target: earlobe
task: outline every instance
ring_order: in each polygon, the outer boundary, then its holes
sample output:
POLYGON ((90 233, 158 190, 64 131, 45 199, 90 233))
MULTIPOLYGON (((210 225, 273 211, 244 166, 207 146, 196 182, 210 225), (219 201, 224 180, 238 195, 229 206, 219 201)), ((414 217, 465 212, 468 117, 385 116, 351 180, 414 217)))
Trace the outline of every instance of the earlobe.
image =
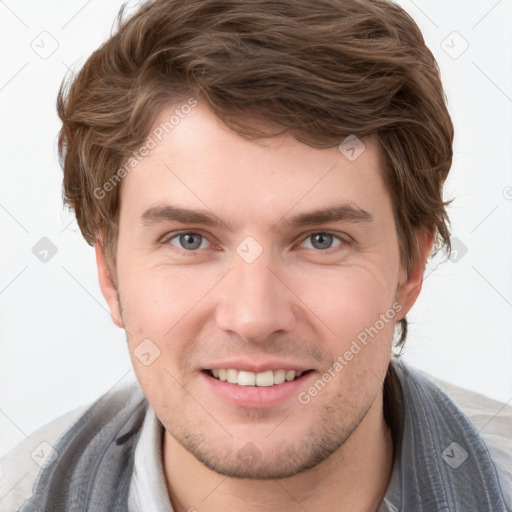
POLYGON ((100 287, 103 295, 108 304, 113 322, 120 328, 124 327, 121 314, 117 290, 110 272, 108 268, 104 247, 102 241, 98 238, 95 244, 95 248, 97 268, 100 287))
POLYGON ((418 249, 413 259, 411 267, 408 274, 403 270, 404 277, 399 287, 397 300, 402 306, 399 320, 405 316, 415 303, 422 287, 424 270, 426 262, 431 252, 434 240, 433 232, 430 229, 424 228, 417 234, 418 249))

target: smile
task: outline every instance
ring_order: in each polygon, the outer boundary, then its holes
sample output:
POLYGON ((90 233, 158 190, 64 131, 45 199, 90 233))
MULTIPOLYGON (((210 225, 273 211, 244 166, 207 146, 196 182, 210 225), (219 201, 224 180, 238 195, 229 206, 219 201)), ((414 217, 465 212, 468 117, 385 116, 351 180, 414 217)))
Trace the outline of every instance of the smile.
POLYGON ((280 369, 276 370, 269 370, 257 373, 247 371, 232 369, 212 369, 207 372, 213 377, 221 381, 240 386, 247 386, 268 387, 278 385, 298 379, 306 372, 280 369))

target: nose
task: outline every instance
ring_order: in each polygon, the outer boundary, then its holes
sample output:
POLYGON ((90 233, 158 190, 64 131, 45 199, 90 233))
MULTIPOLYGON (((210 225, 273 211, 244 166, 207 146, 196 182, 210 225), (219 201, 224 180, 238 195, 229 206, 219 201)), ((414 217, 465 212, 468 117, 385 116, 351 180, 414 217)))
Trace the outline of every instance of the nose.
POLYGON ((220 302, 217 307, 216 316, 217 326, 224 331, 235 333, 243 340, 252 343, 267 342, 272 334, 291 332, 296 325, 298 308, 296 303, 297 299, 276 270, 274 265, 270 268, 269 261, 263 254, 255 261, 249 264, 240 258, 235 257, 234 267, 223 281, 220 302))

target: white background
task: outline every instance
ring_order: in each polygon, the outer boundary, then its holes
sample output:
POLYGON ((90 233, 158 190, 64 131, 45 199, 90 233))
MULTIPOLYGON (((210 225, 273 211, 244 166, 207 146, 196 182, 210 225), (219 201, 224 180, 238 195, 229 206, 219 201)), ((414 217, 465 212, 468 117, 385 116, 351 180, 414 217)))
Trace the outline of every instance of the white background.
MULTIPOLYGON (((97 282, 93 249, 83 241, 71 214, 63 210, 61 198, 62 173, 56 157, 56 141, 59 125, 55 109, 56 92, 69 66, 77 69, 97 46, 108 37, 121 1, 79 0, 58 1, 0 0, 0 127, 1 157, 0 224, 2 233, 0 257, 0 454, 4 453, 40 426, 82 404, 90 402, 132 372, 123 332, 112 324, 97 282), (32 252, 32 248, 42 237, 48 237, 59 251, 44 264, 32 252), (33 49, 41 45, 44 37, 44 52, 59 44, 55 52, 43 60, 33 49)), ((409 362, 438 377, 506 402, 512 400, 512 282, 511 277, 512 143, 512 0, 495 0, 403 0, 399 3, 415 18, 440 65, 449 104, 456 127, 455 160, 446 188, 446 198, 456 198, 449 210, 458 259, 427 268, 423 292, 409 317, 411 327, 404 357, 409 362)))

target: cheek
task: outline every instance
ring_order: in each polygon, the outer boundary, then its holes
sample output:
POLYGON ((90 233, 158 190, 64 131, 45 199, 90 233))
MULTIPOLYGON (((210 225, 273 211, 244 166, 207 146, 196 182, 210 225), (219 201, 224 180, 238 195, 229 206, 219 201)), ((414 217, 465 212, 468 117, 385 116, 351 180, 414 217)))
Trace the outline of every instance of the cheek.
POLYGON ((136 372, 141 375, 162 373, 166 370, 178 378, 180 373, 186 373, 188 362, 187 355, 194 347, 199 334, 205 323, 211 315, 211 310, 206 311, 205 306, 208 302, 215 285, 219 278, 212 270, 201 272, 190 267, 170 268, 166 265, 146 266, 140 263, 130 268, 125 267, 120 292, 124 321, 132 359, 136 372), (160 353, 154 364, 146 368, 136 357, 144 343, 151 347, 148 339, 157 346, 155 351, 160 353))
POLYGON ((379 392, 389 363, 395 326, 395 318, 397 305, 391 284, 383 286, 383 275, 371 267, 365 266, 328 272, 318 273, 313 281, 309 281, 302 289, 303 296, 309 298, 305 301, 322 323, 315 320, 324 334, 319 337, 328 361, 315 382, 310 387, 302 389, 299 399, 301 404, 312 404, 311 412, 321 410, 328 403, 337 403, 341 398, 346 407, 354 411, 360 411, 362 406, 369 407, 379 392))
POLYGON ((332 332, 339 339, 346 340, 357 336, 362 330, 373 325, 379 318, 381 314, 388 314, 386 325, 395 323, 389 318, 392 314, 389 310, 393 304, 396 286, 390 277, 376 267, 369 265, 353 265, 349 267, 340 267, 336 269, 326 269, 312 273, 305 279, 296 279, 294 285, 298 296, 302 298, 307 305, 332 332))
POLYGON ((144 260, 135 265, 125 268, 121 290, 125 315, 141 333, 140 329, 148 328, 162 336, 184 317, 214 283, 214 276, 204 279, 199 274, 182 267, 172 268, 164 264, 160 265, 145 265, 144 260))
POLYGON ((202 293, 176 271, 171 279, 170 272, 158 272, 146 269, 142 265, 138 265, 126 273, 120 293, 123 309, 123 318, 125 325, 131 360, 138 380, 148 399, 155 409, 163 411, 169 407, 169 397, 173 398, 172 403, 177 403, 185 399, 184 390, 181 384, 188 369, 186 355, 197 338, 197 324, 194 320, 193 307, 200 300, 202 293))

